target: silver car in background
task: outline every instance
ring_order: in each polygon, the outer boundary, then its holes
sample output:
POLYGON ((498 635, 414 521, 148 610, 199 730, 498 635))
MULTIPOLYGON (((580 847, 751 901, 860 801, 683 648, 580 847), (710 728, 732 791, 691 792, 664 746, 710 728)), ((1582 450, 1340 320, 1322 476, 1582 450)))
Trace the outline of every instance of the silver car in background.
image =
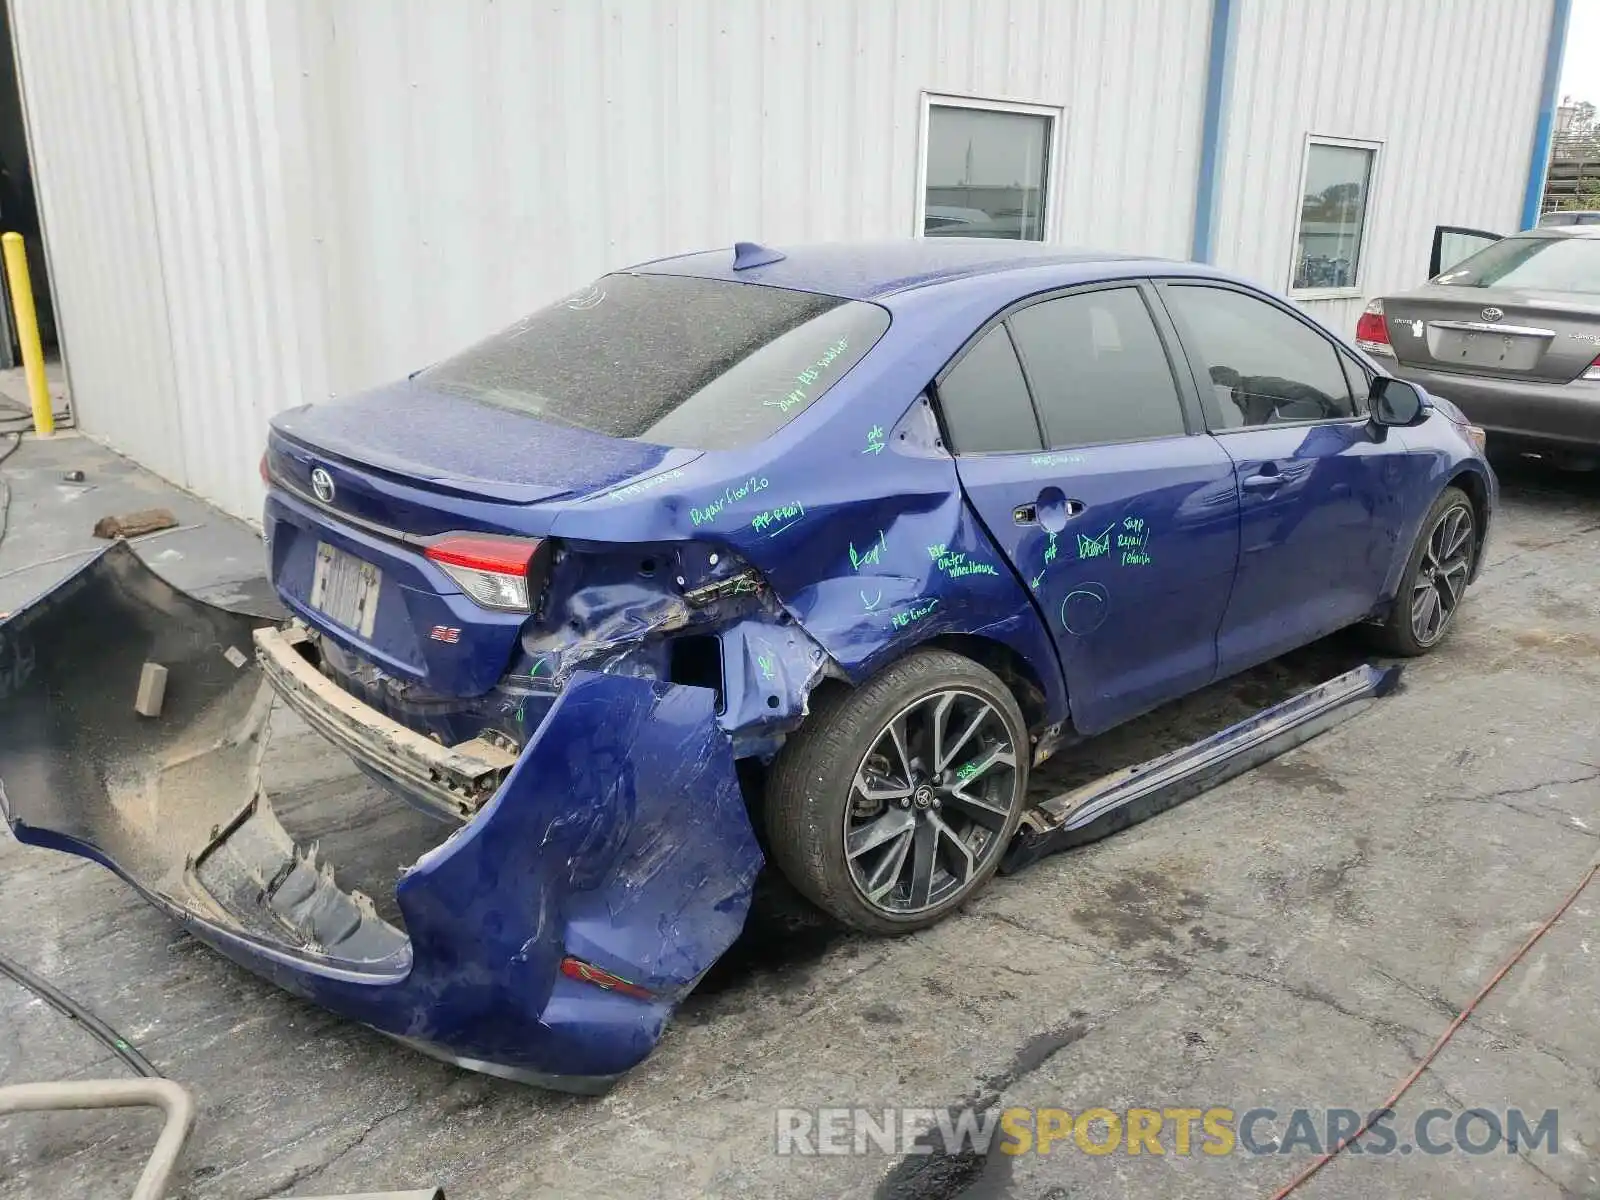
POLYGON ((1372 300, 1357 325, 1357 343, 1370 354, 1392 360, 1392 372, 1456 403, 1473 423, 1488 430, 1491 450, 1537 454, 1569 467, 1600 467, 1600 225, 1543 226, 1507 237, 1445 226, 1435 233, 1433 279, 1421 288, 1372 300), (1473 244, 1488 241, 1473 253, 1465 253, 1473 244))

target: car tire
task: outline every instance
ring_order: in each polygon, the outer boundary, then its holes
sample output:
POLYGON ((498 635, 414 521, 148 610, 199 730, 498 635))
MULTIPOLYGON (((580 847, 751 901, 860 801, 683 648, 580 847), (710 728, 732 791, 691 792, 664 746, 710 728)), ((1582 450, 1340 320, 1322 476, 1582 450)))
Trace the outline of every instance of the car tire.
POLYGON ((1375 630, 1374 640, 1381 649, 1398 657, 1422 656, 1441 644, 1453 625, 1473 569, 1478 548, 1477 515, 1467 494, 1454 486, 1445 488, 1427 514, 1409 558, 1392 609, 1384 623, 1375 630))
POLYGON ((796 889, 845 926, 874 934, 898 935, 933 925, 978 893, 992 877, 1025 809, 1030 748, 1025 721, 1014 696, 994 672, 952 651, 925 648, 900 659, 858 689, 823 693, 803 726, 785 744, 768 776, 764 818, 771 858, 796 889))

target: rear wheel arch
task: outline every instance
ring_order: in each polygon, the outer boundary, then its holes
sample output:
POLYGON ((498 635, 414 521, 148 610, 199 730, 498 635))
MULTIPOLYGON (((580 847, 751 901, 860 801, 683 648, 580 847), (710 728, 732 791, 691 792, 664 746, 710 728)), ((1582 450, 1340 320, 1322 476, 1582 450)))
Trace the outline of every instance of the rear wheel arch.
MULTIPOLYGON (((837 677, 822 679, 811 692, 811 704, 829 692, 850 690, 866 686, 898 662, 920 651, 934 649, 946 650, 973 661, 991 671, 1004 682, 1018 704, 1030 733, 1036 733, 1048 725, 1066 720, 1067 712, 1052 715, 1049 706, 1049 691, 1038 672, 1021 653, 1007 643, 978 634, 960 633, 945 633, 897 648, 897 653, 877 664, 870 673, 853 684, 837 677)), ((1064 682, 1060 691, 1065 696, 1064 682)))
POLYGON ((1481 551, 1486 537, 1489 520, 1489 487, 1482 474, 1470 467, 1462 467, 1446 482, 1445 487, 1454 487, 1465 493, 1472 505, 1475 524, 1475 544, 1474 577, 1481 566, 1481 551))
POLYGON ((1048 693, 1043 680, 1031 664, 1016 650, 1003 642, 980 635, 951 633, 939 636, 906 649, 905 654, 932 648, 948 650, 978 663, 997 675, 1008 687, 1022 712, 1029 731, 1036 733, 1051 721, 1048 705, 1048 693))

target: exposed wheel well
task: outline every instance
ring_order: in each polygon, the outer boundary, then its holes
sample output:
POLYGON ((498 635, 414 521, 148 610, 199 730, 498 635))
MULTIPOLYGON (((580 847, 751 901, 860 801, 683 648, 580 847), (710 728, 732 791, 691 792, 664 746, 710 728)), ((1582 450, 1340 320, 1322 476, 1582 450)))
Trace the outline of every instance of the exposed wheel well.
POLYGON ((933 639, 918 646, 936 646, 958 653, 979 663, 995 673, 1010 689, 1018 704, 1030 732, 1037 732, 1047 721, 1046 694, 1042 681, 1029 663, 1008 645, 976 635, 948 634, 933 639))
MULTIPOLYGON (((979 663, 995 673, 1012 691, 1030 732, 1036 732, 1047 723, 1046 691, 1036 672, 1021 655, 1005 644, 978 635, 962 634, 945 634, 907 648, 900 657, 931 647, 947 649, 979 663)), ((831 677, 820 681, 811 693, 811 704, 831 690, 850 690, 852 685, 844 680, 831 677)), ((888 667, 886 662, 878 671, 888 667)))

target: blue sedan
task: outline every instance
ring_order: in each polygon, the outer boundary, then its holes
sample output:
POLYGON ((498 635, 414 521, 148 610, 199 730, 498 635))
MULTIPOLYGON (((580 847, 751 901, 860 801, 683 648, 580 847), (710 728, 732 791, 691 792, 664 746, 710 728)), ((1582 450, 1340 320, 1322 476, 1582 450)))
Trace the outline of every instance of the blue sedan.
POLYGON ((115 550, 5 626, 42 648, 30 685, 0 700, 5 811, 19 837, 101 860, 221 951, 300 994, 461 1065, 565 1088, 601 1088, 650 1053, 674 1009, 740 932, 764 859, 829 915, 856 930, 895 935, 938 922, 987 885, 1026 813, 1029 772, 1057 749, 1341 628, 1361 623, 1392 654, 1423 654, 1447 636, 1479 563, 1497 492, 1477 428, 1275 296, 1203 266, 974 239, 736 249, 659 260, 610 275, 400 383, 276 416, 262 465, 271 580, 294 619, 268 626, 180 597, 115 550), (280 823, 259 770, 274 698, 413 808, 437 819, 430 847, 374 900, 280 823), (122 715, 95 699, 154 659, 170 697, 122 715), (45 751, 81 756, 65 774, 45 751))

